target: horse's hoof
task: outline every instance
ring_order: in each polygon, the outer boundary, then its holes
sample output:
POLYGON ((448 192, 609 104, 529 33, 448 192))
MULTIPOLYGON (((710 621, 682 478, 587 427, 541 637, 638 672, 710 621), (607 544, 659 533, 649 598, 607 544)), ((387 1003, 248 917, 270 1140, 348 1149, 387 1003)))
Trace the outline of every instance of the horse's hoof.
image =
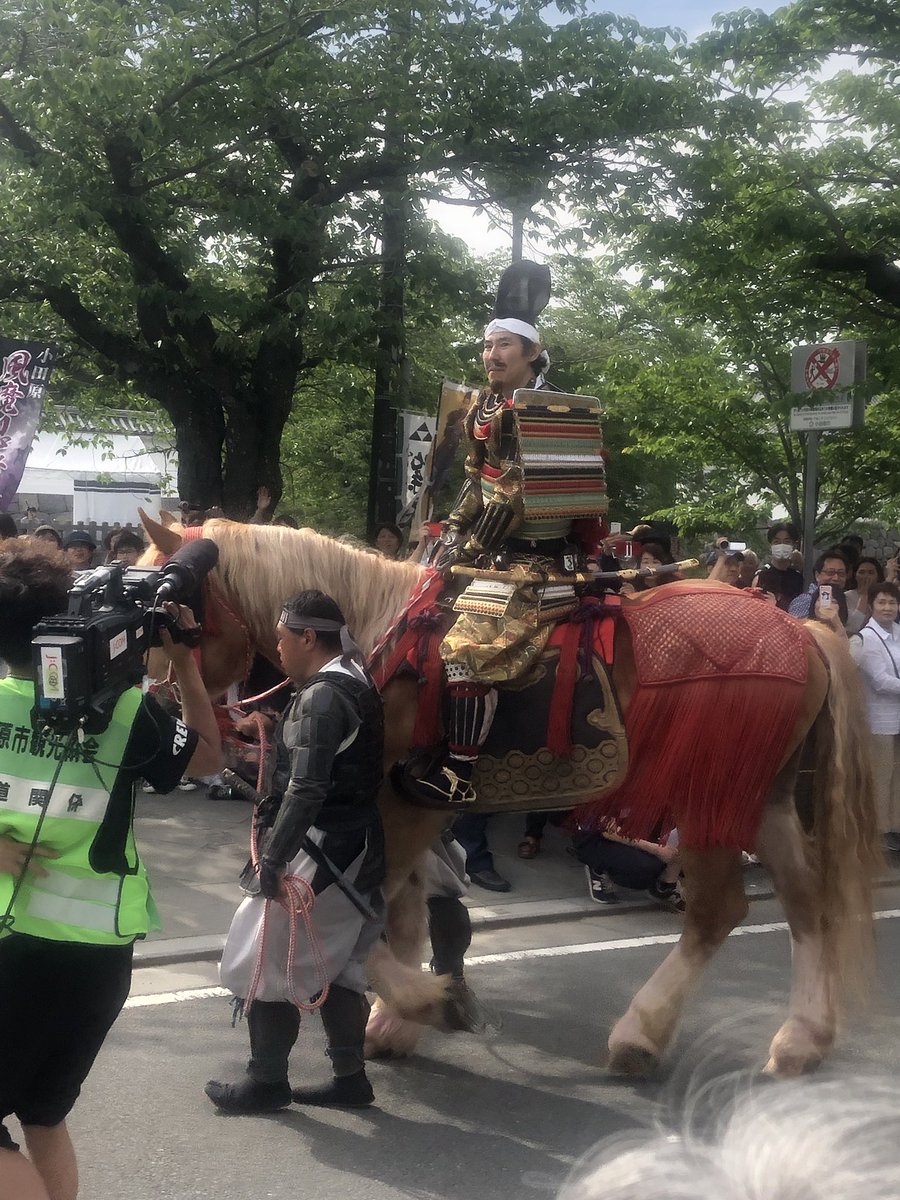
POLYGON ((797 1078, 815 1071, 819 1068, 823 1060, 821 1055, 814 1056, 797 1054, 792 1055, 782 1054, 770 1056, 763 1070, 762 1074, 775 1078, 784 1079, 797 1078))
POLYGON ((796 1078, 813 1072, 818 1069, 835 1038, 831 1031, 801 1018, 790 1018, 775 1036, 770 1047, 768 1060, 763 1070, 764 1074, 778 1078, 796 1078))
POLYGON ((609 1072, 613 1074, 634 1077, 647 1077, 652 1075, 659 1069, 659 1055, 647 1047, 629 1043, 623 1043, 610 1047, 608 1066, 609 1072))
POLYGON ((409 1056, 415 1049, 423 1028, 416 1023, 399 1018, 385 1012, 373 1010, 367 1026, 364 1045, 364 1054, 367 1059, 401 1058, 409 1056))
POLYGON ((450 985, 447 998, 443 1004, 443 1015, 446 1028, 450 1030, 480 1034, 485 1032, 488 1022, 483 1010, 477 998, 465 980, 454 979, 450 985))

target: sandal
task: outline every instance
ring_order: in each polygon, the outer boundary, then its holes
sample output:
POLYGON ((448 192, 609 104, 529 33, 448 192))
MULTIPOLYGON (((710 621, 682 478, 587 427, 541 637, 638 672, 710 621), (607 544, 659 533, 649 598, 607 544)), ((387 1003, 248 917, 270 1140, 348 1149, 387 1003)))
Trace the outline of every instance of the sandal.
POLYGON ((526 860, 532 860, 538 855, 541 845, 541 839, 528 835, 518 844, 517 850, 518 858, 526 860))

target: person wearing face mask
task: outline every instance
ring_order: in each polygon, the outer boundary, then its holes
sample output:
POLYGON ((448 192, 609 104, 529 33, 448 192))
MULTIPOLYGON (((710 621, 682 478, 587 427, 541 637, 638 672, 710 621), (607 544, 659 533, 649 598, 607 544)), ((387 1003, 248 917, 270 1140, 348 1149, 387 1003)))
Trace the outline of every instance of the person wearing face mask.
POLYGON ((803 590, 803 573, 792 566, 792 557, 799 541, 799 533, 792 523, 777 523, 768 530, 767 536, 770 546, 769 560, 757 572, 753 585, 774 595, 777 607, 787 611, 791 603, 803 590))

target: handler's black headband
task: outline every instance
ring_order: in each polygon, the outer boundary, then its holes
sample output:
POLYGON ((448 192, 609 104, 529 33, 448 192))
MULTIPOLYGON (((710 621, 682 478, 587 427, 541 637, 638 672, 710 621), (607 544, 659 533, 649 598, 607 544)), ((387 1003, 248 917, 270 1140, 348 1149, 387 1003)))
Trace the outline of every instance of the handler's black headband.
POLYGON ((296 613, 285 607, 279 619, 279 623, 287 629, 293 632, 302 632, 307 629, 319 632, 340 632, 346 628, 345 623, 334 619, 314 616, 308 616, 296 613))

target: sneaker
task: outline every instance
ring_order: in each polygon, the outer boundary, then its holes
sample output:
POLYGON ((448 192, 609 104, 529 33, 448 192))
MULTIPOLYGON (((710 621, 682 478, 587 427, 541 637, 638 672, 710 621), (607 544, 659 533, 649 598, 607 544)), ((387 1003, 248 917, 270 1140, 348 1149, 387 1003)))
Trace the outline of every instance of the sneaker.
POLYGON ((752 866, 761 865, 760 860, 756 854, 745 852, 747 851, 742 851, 742 866, 752 866))
POLYGON ((193 780, 185 776, 177 785, 177 790, 184 792, 194 792, 198 790, 199 784, 193 780))
POLYGON ((888 851, 896 853, 900 853, 900 833, 891 831, 883 835, 883 842, 884 848, 888 851))
POLYGON ((156 789, 146 780, 142 780, 142 791, 148 794, 156 794, 156 789))
POLYGON ((603 872, 595 872, 586 864, 585 868, 588 885, 588 891, 590 898, 596 902, 606 904, 619 903, 619 896, 609 876, 603 872))
POLYGON ((678 883, 667 883, 656 880, 647 891, 648 895, 661 906, 682 914, 686 907, 686 902, 680 890, 678 883))

